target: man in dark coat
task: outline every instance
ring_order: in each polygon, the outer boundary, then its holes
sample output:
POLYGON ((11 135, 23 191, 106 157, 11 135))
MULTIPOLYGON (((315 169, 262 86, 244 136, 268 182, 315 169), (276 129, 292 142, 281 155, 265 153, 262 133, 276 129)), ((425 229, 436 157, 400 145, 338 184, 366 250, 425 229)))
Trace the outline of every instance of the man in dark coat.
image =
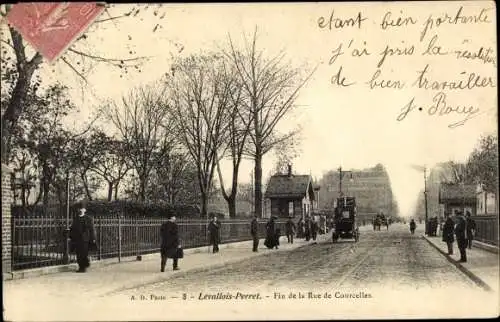
POLYGON ((307 216, 304 222, 304 230, 305 240, 308 241, 310 240, 311 236, 311 221, 309 217, 310 216, 307 216))
POLYGON ((457 245, 459 249, 460 253, 460 262, 465 262, 467 261, 466 252, 467 245, 466 232, 466 220, 464 216, 463 217, 463 212, 455 212, 457 221, 455 228, 455 233, 457 241, 457 245))
POLYGON ((311 236, 314 242, 315 240, 316 242, 317 235, 319 228, 318 222, 316 218, 316 217, 313 216, 311 222, 311 236))
POLYGON ((88 257, 89 247, 96 247, 96 240, 94 227, 92 218, 87 215, 85 205, 81 204, 77 206, 78 208, 78 214, 73 220, 70 230, 71 249, 76 253, 79 268, 77 272, 86 272, 86 269, 91 265, 88 257))
POLYGON ((276 245, 276 239, 275 222, 275 218, 273 215, 269 220, 266 225, 266 238, 264 243, 267 248, 271 249, 275 247, 276 245))
POLYGON ((288 242, 293 244, 293 238, 295 233, 296 227, 295 223, 294 223, 292 218, 291 215, 286 223, 286 234, 288 242))
POLYGON ((252 250, 253 252, 257 252, 258 250, 259 239, 258 232, 258 224, 257 217, 255 214, 254 217, 251 222, 251 233, 253 241, 253 246, 252 250))
POLYGON ((173 270, 179 270, 178 265, 178 249, 181 245, 179 239, 178 226, 175 222, 177 217, 173 216, 168 219, 168 222, 163 223, 160 230, 161 238, 161 272, 165 272, 165 266, 168 258, 173 258, 173 270))
POLYGON ((411 234, 414 234, 416 228, 416 224, 414 220, 415 219, 411 219, 409 226, 410 226, 410 230, 411 234))
POLYGON ((468 248, 471 249, 472 247, 472 242, 476 233, 476 225, 475 221, 471 218, 471 214, 468 210, 466 213, 466 225, 467 229, 466 233, 467 241, 468 248))
POLYGON ((443 226, 442 236, 442 240, 447 243, 448 251, 448 255, 453 255, 453 250, 454 234, 453 236, 454 228, 454 222, 450 215, 449 214, 445 214, 445 222, 443 226))
POLYGON ((210 244, 213 245, 213 253, 215 253, 219 252, 219 248, 218 245, 220 242, 220 223, 215 215, 210 222, 208 226, 208 228, 210 236, 210 244))

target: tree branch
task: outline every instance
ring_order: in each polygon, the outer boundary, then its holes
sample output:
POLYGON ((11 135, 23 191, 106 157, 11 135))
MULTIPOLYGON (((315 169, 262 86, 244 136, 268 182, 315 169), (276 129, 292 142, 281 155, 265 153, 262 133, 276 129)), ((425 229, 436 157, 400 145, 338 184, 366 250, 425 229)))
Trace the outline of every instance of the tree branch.
POLYGON ((65 57, 61 57, 62 61, 70 67, 77 75, 83 79, 86 84, 88 84, 87 80, 84 75, 79 72, 71 63, 67 61, 65 57))
POLYGON ((107 58, 93 55, 85 53, 75 49, 69 47, 68 51, 72 52, 79 55, 98 61, 110 63, 122 63, 136 61, 142 60, 152 58, 144 56, 142 57, 137 57, 126 59, 107 58))

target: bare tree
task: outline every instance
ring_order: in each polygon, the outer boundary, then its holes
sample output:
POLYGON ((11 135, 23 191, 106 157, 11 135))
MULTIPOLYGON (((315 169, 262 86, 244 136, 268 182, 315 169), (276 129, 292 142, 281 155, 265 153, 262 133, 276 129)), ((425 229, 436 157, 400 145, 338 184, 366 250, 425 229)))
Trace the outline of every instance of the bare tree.
POLYGON ((228 127, 230 119, 228 109, 232 84, 226 80, 227 72, 224 70, 225 66, 221 58, 216 55, 194 55, 187 58, 177 60, 172 69, 172 76, 167 80, 171 90, 172 114, 175 119, 180 139, 196 165, 201 197, 201 216, 205 217, 207 213, 207 206, 213 184, 214 171, 218 160, 218 156, 223 154, 227 137, 228 127))
POLYGON ((226 73, 224 80, 230 84, 229 95, 230 100, 228 102, 227 111, 229 118, 227 137, 227 156, 230 158, 232 167, 231 186, 228 194, 225 188, 224 180, 220 166, 220 160, 216 161, 221 193, 228 204, 229 216, 232 218, 236 217, 236 201, 238 193, 238 177, 240 164, 244 157, 244 153, 248 143, 248 139, 251 129, 253 115, 246 109, 241 108, 242 92, 242 86, 238 82, 236 70, 225 61, 223 62, 225 65, 223 69, 226 73))
MULTIPOLYGON (((7 93, 8 99, 2 101, 2 162, 8 162, 11 149, 10 138, 13 130, 20 116, 25 113, 24 108, 30 86, 41 81, 37 72, 44 63, 42 55, 38 52, 30 53, 20 34, 14 28, 3 24, 8 27, 1 26, 0 49, 0 57, 2 72, 8 69, 11 73, 7 83, 2 82, 2 91, 7 93), (3 89, 4 85, 9 89, 3 89)), ((96 21, 86 33, 82 34, 72 46, 61 56, 58 63, 66 66, 86 83, 86 77, 96 64, 103 64, 116 67, 125 74, 129 69, 138 70, 147 57, 138 56, 130 44, 125 44, 124 48, 129 48, 127 57, 106 57, 97 53, 95 45, 88 42, 88 35, 92 35, 96 28, 100 28, 103 23, 115 22, 120 19, 144 19, 139 17, 145 12, 153 12, 154 16, 148 17, 148 21, 156 24, 153 32, 158 29, 165 14, 159 14, 159 5, 153 10, 147 10, 155 5, 149 4, 138 4, 123 12, 115 15, 109 12, 118 12, 120 7, 112 5, 107 5, 104 17, 96 21)), ((0 15, 6 16, 13 5, 7 4, 0 6, 0 15)), ((128 34, 128 43, 133 40, 128 34)))
POLYGON ((250 134, 251 148, 245 152, 254 159, 255 193, 255 213, 258 217, 262 217, 262 157, 279 143, 288 140, 299 131, 295 130, 281 135, 276 133, 275 128, 280 121, 296 107, 295 102, 301 89, 312 75, 314 71, 305 77, 301 77, 301 71, 292 67, 284 61, 285 56, 283 52, 271 58, 267 58, 262 51, 257 49, 257 31, 255 30, 252 41, 247 41, 244 50, 238 50, 229 36, 229 50, 224 54, 229 58, 237 72, 238 82, 242 86, 243 94, 241 105, 251 113, 252 129, 250 134))
POLYGON ((127 97, 123 97, 121 105, 113 104, 113 107, 107 109, 107 116, 119 132, 120 138, 126 145, 126 152, 137 174, 139 182, 139 187, 138 196, 141 201, 145 201, 148 182, 152 170, 158 162, 158 158, 163 158, 172 148, 176 138, 168 116, 168 108, 165 98, 165 87, 157 84, 139 87, 131 91, 127 97))

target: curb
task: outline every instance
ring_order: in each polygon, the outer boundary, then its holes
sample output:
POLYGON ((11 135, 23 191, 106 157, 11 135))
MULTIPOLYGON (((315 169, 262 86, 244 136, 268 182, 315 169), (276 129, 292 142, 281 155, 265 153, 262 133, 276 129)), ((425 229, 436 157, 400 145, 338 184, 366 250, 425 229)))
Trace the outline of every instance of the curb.
POLYGON ((487 251, 498 254, 499 252, 499 247, 494 245, 492 245, 478 241, 474 240, 473 239, 472 243, 473 246, 484 250, 487 251))
POLYGON ((432 242, 425 236, 422 236, 429 244, 441 253, 444 257, 464 274, 468 277, 477 285, 487 291, 491 292, 492 288, 480 278, 462 265, 458 262, 452 259, 451 257, 447 256, 447 253, 442 250, 432 242))
POLYGON ((135 285, 124 287, 110 291, 101 296, 106 296, 115 294, 121 292, 135 289, 146 286, 164 282, 171 278, 188 274, 194 274, 216 269, 223 268, 229 265, 236 264, 247 260, 256 257, 269 256, 276 252, 283 252, 298 249, 312 244, 306 243, 302 244, 304 245, 299 245, 290 249, 278 248, 280 249, 267 252, 249 253, 248 256, 234 260, 230 259, 228 261, 221 263, 212 263, 197 267, 188 268, 184 270, 176 271, 167 271, 171 273, 162 276, 162 278, 135 285))
MULTIPOLYGON (((15 271, 8 273, 3 273, 2 280, 6 281, 37 277, 52 274, 64 272, 70 272, 76 270, 79 266, 75 263, 70 263, 70 264, 51 266, 15 271)), ((159 249, 157 252, 148 254, 141 255, 139 260, 136 255, 123 257, 122 257, 119 262, 117 257, 98 260, 91 260, 95 256, 90 256, 92 267, 99 267, 124 263, 129 262, 144 261, 157 259, 159 255, 159 249)), ((251 247, 252 240, 248 240, 246 241, 232 242, 221 244, 219 244, 219 249, 233 248, 238 246, 248 244, 249 250, 251 247)), ((194 254, 211 251, 211 245, 206 245, 206 246, 184 249, 184 254, 194 254)), ((260 239, 259 244, 263 243, 264 239, 260 239)))

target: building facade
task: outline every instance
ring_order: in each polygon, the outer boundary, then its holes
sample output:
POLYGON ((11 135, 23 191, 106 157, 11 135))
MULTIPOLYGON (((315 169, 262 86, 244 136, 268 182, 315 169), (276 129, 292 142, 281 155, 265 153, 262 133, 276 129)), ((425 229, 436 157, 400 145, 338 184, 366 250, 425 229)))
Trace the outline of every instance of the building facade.
POLYGON ((264 197, 265 196, 268 214, 280 218, 292 217, 297 218, 304 218, 311 215, 318 210, 318 196, 320 188, 313 185, 313 181, 311 175, 294 175, 291 171, 290 165, 287 174, 277 174, 270 177, 264 197))

